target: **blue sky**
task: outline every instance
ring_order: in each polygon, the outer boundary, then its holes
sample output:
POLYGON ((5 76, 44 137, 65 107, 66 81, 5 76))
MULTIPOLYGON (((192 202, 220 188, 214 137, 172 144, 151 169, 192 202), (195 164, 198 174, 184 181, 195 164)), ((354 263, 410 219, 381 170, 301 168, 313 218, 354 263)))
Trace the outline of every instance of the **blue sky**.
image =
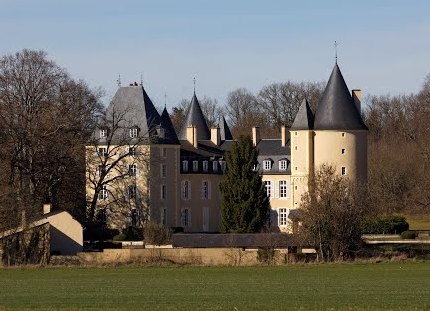
POLYGON ((123 85, 139 80, 142 72, 145 88, 157 106, 163 106, 166 92, 168 108, 175 105, 183 98, 191 98, 194 75, 197 80, 197 95, 217 98, 220 103, 224 103, 227 93, 239 87, 245 87, 255 92, 270 82, 293 81, 326 81, 334 64, 334 40, 338 41, 339 64, 349 88, 361 88, 365 94, 400 94, 418 91, 426 75, 430 73, 430 1, 365 0, 355 1, 320 1, 192 0, 111 1, 71 0, 0 0, 0 55, 11 53, 25 48, 45 50, 52 59, 65 68, 76 78, 83 78, 93 87, 100 86, 106 90, 106 103, 117 89, 116 80, 120 73, 123 85))

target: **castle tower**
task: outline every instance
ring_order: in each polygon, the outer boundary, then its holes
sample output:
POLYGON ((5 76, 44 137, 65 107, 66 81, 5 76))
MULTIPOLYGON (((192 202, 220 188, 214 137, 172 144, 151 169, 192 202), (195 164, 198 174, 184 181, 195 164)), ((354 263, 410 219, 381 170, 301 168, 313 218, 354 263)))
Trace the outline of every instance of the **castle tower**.
POLYGON ((314 151, 315 169, 324 164, 328 164, 336 167, 336 172, 340 175, 348 176, 353 181, 362 182, 367 180, 367 138, 368 130, 361 117, 359 109, 349 91, 337 63, 332 72, 322 97, 320 101, 315 115, 314 130, 314 151))
POLYGON ((291 161, 291 207, 296 208, 300 207, 301 197, 308 189, 308 176, 313 170, 314 160, 313 133, 314 117, 307 100, 305 99, 302 103, 295 118, 293 124, 290 129, 291 161))

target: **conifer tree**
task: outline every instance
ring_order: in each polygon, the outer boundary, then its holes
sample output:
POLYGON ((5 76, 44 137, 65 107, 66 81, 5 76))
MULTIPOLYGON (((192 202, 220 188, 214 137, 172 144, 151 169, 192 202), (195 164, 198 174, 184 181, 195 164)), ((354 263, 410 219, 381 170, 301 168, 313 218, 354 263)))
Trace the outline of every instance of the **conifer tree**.
POLYGON ((253 145, 252 140, 247 136, 241 136, 238 140, 234 142, 232 148, 226 154, 227 169, 220 184, 221 197, 221 211, 222 217, 221 230, 224 232, 247 233, 259 232, 266 223, 268 216, 269 203, 261 177, 255 169, 257 162, 258 151, 253 145))

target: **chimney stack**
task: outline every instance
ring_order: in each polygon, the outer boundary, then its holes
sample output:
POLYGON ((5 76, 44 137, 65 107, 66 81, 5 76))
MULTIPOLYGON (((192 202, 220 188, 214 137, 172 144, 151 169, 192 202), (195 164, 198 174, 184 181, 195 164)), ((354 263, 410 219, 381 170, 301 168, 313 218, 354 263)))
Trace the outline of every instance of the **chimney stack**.
POLYGON ((211 128, 211 140, 215 145, 220 146, 221 142, 220 132, 220 128, 218 127, 214 128, 211 128))
POLYGON ((259 127, 255 126, 253 127, 252 128, 252 138, 254 146, 256 146, 261 139, 260 135, 260 131, 259 127))
POLYGON ((197 131, 197 127, 193 125, 187 128, 186 137, 188 142, 190 142, 196 149, 198 145, 197 131))
POLYGON ((357 109, 360 114, 361 112, 361 104, 362 94, 360 89, 356 89, 352 90, 352 97, 356 106, 357 109))
POLYGON ((287 129, 285 125, 282 125, 281 128, 281 146, 284 147, 286 146, 287 142, 287 129))

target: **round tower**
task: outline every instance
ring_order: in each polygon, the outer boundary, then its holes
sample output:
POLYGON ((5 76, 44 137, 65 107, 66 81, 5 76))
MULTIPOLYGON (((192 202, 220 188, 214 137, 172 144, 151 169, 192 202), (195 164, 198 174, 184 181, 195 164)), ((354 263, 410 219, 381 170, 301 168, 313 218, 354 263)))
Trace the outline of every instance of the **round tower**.
POLYGON ((368 130, 361 117, 359 109, 359 96, 355 95, 355 102, 349 91, 337 63, 332 72, 322 97, 320 101, 315 115, 314 128, 314 164, 316 169, 324 164, 335 166, 337 174, 345 176, 356 182, 367 182, 367 138, 368 130))

